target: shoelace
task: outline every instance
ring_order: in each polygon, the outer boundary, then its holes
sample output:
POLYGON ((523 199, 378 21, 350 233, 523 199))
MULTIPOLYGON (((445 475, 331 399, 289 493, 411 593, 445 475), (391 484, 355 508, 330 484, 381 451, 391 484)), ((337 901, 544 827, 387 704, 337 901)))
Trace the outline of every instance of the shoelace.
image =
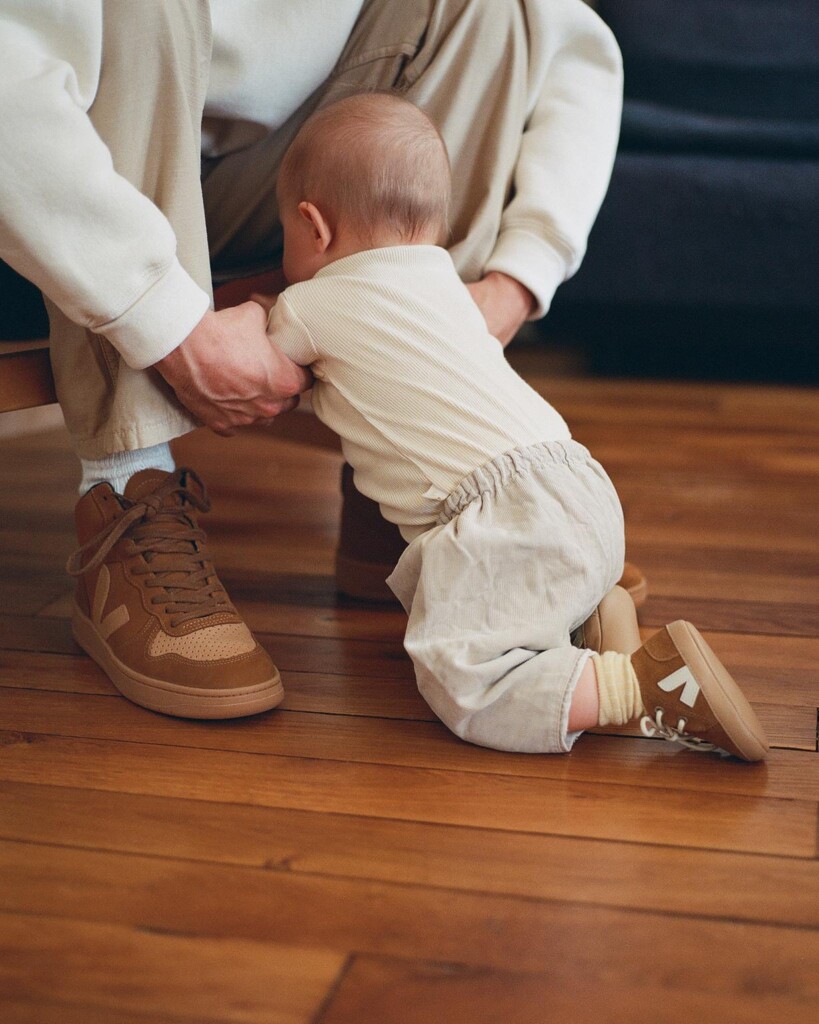
POLYGON ((191 469, 183 475, 195 479, 202 489, 201 497, 182 483, 182 473, 155 492, 133 503, 129 509, 71 555, 66 566, 68 573, 76 578, 99 567, 115 545, 127 534, 128 554, 143 554, 144 566, 131 570, 134 574, 147 576, 146 587, 161 590, 150 603, 163 606, 172 626, 232 609, 228 596, 216 578, 214 568, 202 554, 200 546, 205 540, 205 533, 194 524, 186 513, 184 503, 206 513, 211 506, 201 481, 191 469), (164 499, 177 494, 182 500, 179 505, 166 506, 164 499), (161 566, 152 566, 152 559, 158 555, 163 556, 161 566), (93 551, 92 557, 83 565, 83 557, 93 551))
POLYGON ((676 727, 664 721, 664 711, 660 708, 656 708, 654 718, 648 715, 643 716, 640 721, 640 727, 643 734, 650 738, 659 737, 669 741, 678 743, 690 749, 706 752, 714 751, 720 749, 715 744, 684 733, 688 722, 683 718, 679 719, 676 727))

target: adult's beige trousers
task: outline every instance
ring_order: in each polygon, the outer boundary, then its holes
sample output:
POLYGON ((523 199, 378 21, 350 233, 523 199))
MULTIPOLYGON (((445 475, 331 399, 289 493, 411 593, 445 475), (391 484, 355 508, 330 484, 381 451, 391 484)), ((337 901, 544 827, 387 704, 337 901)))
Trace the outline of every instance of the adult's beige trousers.
MULTIPOLYGON (((278 266, 281 254, 281 238, 274 186, 280 161, 301 124, 316 109, 353 92, 376 89, 397 90, 427 111, 443 132, 453 165, 454 191, 450 252, 464 281, 479 279, 492 253, 507 200, 526 118, 528 53, 526 21, 521 0, 415 0, 411 3, 367 0, 334 71, 281 128, 247 148, 200 164, 200 128, 209 68, 211 37, 207 0, 104 0, 103 70, 98 93, 89 113, 95 128, 110 149, 116 169, 164 212, 178 237, 178 259, 200 286, 210 291, 212 276, 222 281, 278 266)), ((86 459, 153 445, 182 435, 197 425, 155 370, 131 370, 107 340, 72 323, 50 303, 52 361, 58 394, 77 453, 86 459)))

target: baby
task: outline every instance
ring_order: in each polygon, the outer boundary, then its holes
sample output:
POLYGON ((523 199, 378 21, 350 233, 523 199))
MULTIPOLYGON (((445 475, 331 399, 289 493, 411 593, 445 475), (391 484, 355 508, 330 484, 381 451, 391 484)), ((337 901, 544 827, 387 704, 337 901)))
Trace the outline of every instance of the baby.
POLYGON ((269 334, 285 352, 316 375, 312 406, 320 419, 339 434, 359 490, 379 503, 383 516, 398 525, 408 545, 388 582, 409 615, 404 646, 414 662, 419 690, 443 723, 465 740, 498 749, 533 752, 567 752, 584 729, 640 719, 643 731, 702 750, 721 749, 747 761, 761 760, 768 750, 763 731, 740 689, 692 624, 677 620, 640 645, 633 606, 626 592, 614 588, 623 568, 624 535, 621 505, 606 472, 572 436, 562 416, 512 370, 441 243, 446 239, 450 172, 444 141, 426 115, 397 95, 355 95, 319 110, 301 129, 282 163, 277 189, 284 240, 284 272, 290 284, 270 312, 269 334), (610 651, 605 638, 619 635, 610 651))

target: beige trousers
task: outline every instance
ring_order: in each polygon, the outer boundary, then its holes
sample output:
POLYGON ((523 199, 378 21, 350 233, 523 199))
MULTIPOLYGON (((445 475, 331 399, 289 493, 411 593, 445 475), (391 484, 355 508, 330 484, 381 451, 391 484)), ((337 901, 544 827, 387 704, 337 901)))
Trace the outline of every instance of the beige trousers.
MULTIPOLYGON (((102 81, 89 116, 112 152, 115 168, 161 208, 177 234, 179 260, 201 286, 210 289, 211 271, 217 281, 258 273, 281 263, 281 237, 274 186, 280 161, 301 124, 316 109, 355 91, 394 88, 429 113, 446 140, 455 174, 450 252, 464 281, 479 279, 494 249, 503 210, 508 201, 527 108, 528 37, 522 0, 414 0, 410 3, 367 0, 335 69, 323 84, 281 128, 247 149, 205 162, 200 190, 200 126, 211 50, 207 0, 106 0, 102 81)), ((186 433, 196 425, 155 371, 132 371, 105 339, 76 326, 50 305, 52 357, 58 393, 77 452, 87 459, 156 444, 186 433)))
POLYGON ((509 752, 568 752, 580 733, 568 732, 569 712, 576 684, 590 652, 573 647, 569 637, 614 586, 623 570, 624 532, 621 504, 608 475, 583 446, 572 440, 541 443, 510 450, 472 472, 446 499, 437 525, 411 542, 387 581, 409 615, 404 645, 414 664, 419 691, 444 724, 464 740, 509 752))

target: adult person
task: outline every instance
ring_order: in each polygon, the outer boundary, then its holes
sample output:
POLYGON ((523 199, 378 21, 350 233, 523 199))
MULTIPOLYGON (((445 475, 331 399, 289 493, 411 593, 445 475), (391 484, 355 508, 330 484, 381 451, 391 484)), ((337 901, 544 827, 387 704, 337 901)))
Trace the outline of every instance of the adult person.
POLYGON ((274 185, 278 164, 302 122, 319 106, 361 89, 396 89, 431 115, 448 145, 455 181, 449 249, 493 333, 506 343, 526 319, 545 314, 557 286, 577 268, 609 178, 617 139, 621 98, 621 58, 610 31, 580 0, 419 0, 403 5, 380 0, 158 0, 0 0, 0 256, 44 291, 51 324, 52 361, 59 400, 84 471, 77 520, 81 550, 70 566, 79 577, 74 623, 76 637, 128 697, 170 713, 217 718, 259 711, 282 699, 278 674, 231 604, 212 566, 195 513, 207 503, 195 474, 175 470, 168 442, 202 422, 220 434, 262 423, 296 404, 310 377, 267 341, 262 307, 249 302, 217 313, 211 309, 212 272, 229 279, 275 266, 281 253, 274 185))

